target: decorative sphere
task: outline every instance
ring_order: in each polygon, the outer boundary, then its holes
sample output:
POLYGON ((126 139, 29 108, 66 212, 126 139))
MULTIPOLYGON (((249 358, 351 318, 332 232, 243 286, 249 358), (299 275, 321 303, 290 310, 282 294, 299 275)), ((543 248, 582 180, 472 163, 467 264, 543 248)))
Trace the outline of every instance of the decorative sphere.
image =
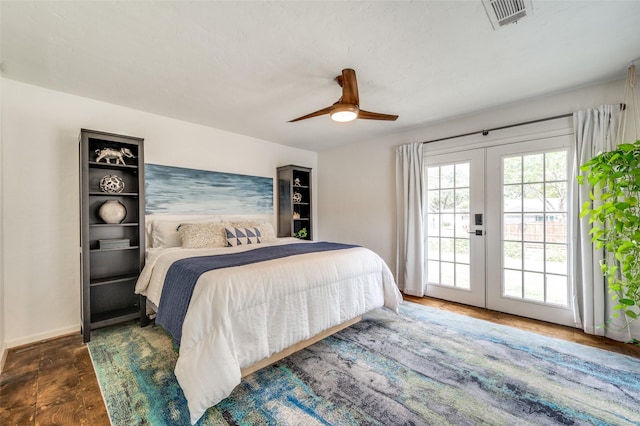
POLYGON ((123 191, 125 187, 123 179, 116 175, 105 175, 100 181, 100 188, 103 192, 112 193, 119 193, 123 191))

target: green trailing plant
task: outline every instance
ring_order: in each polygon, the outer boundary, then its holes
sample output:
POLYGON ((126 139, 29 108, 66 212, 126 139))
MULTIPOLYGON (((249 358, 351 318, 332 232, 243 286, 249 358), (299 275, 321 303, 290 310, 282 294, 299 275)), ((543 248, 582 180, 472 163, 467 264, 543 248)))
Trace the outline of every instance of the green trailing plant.
POLYGON ((294 237, 301 239, 303 239, 307 238, 307 232, 306 228, 303 228, 298 231, 298 232, 294 234, 294 237))
POLYGON ((584 203, 579 217, 589 216, 589 221, 592 225, 591 240, 597 249, 605 248, 605 258, 601 263, 601 268, 608 281, 609 292, 615 303, 613 317, 619 318, 618 312, 623 312, 627 324, 639 318, 640 305, 640 140, 632 144, 621 144, 613 151, 601 153, 581 166, 582 176, 578 176, 578 184, 584 184, 585 177, 591 187, 590 196, 591 200, 584 203))

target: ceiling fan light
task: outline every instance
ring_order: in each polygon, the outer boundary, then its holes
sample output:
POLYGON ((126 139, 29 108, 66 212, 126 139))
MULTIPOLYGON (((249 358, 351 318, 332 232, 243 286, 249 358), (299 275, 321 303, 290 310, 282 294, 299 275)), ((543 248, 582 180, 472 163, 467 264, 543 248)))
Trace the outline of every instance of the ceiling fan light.
POLYGON ((353 105, 344 104, 342 105, 336 105, 332 110, 330 114, 332 120, 339 122, 348 122, 353 120, 357 118, 359 110, 357 106, 353 105))

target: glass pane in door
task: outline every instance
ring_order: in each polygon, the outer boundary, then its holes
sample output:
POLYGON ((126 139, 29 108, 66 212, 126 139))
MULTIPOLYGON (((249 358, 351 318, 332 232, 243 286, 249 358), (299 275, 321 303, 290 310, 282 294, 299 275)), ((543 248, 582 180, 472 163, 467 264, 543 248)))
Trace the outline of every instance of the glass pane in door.
POLYGON ((470 233, 469 219, 470 215, 470 183, 469 162, 461 163, 436 165, 427 167, 427 212, 426 217, 427 243, 427 267, 429 283, 450 287, 464 289, 470 289, 470 233))
POLYGON ((567 150, 560 151, 526 154, 503 157, 502 162, 503 177, 502 182, 503 203, 502 210, 502 240, 503 278, 502 295, 505 297, 553 305, 567 306, 569 302, 567 251, 568 244, 567 235, 567 150))

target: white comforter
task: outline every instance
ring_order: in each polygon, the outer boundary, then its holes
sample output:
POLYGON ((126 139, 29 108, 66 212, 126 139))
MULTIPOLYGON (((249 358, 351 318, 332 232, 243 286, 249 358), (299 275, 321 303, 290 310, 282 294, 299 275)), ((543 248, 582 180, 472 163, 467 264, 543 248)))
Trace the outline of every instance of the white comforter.
MULTIPOLYGON (((202 275, 197 283, 184 321, 181 344, 175 374, 188 402, 192 424, 196 422, 206 410, 228 396, 241 381, 241 370, 290 346, 373 309, 384 306, 397 312, 402 297, 386 264, 380 257, 368 249, 359 247, 347 249, 306 254, 236 267, 213 270, 202 275)), ((150 251, 146 264, 136 286, 136 292, 144 295, 158 307, 165 275, 172 262, 186 257, 228 253, 251 249, 245 248, 191 249, 173 248, 150 251)), ((300 241, 295 239, 279 239, 274 245, 300 241)))

